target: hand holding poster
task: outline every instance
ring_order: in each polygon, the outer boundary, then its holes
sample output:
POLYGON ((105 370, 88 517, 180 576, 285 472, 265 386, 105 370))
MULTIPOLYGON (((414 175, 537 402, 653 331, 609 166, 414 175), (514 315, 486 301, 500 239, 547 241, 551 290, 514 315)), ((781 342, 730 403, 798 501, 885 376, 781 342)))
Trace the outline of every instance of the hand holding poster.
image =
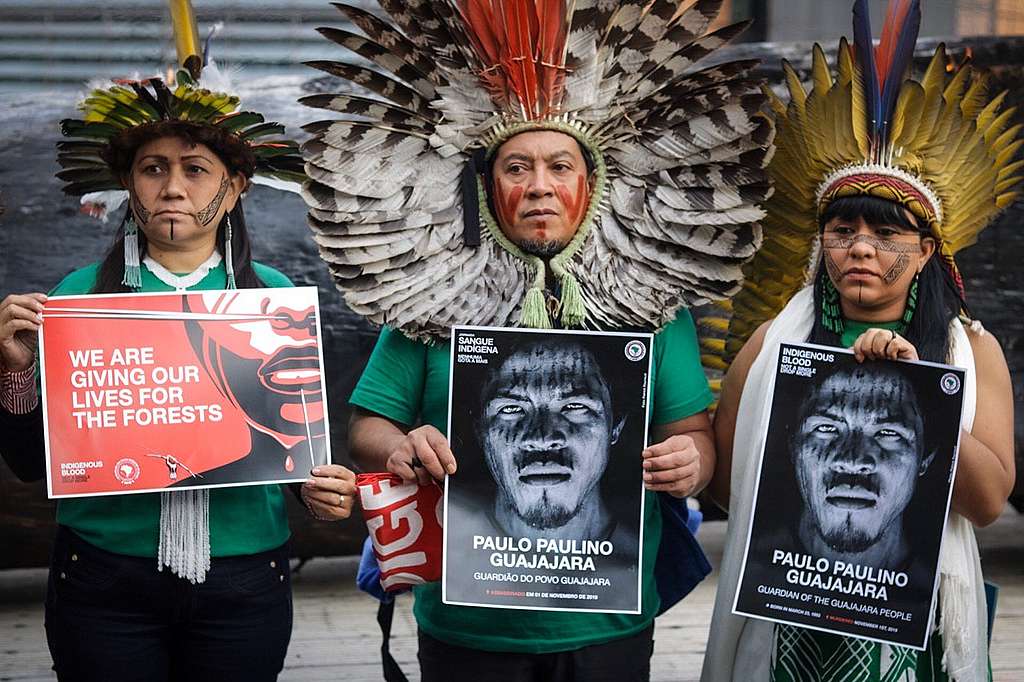
POLYGON ((197 488, 306 480, 310 467, 325 463, 329 451, 316 288, 254 289, 192 293, 96 295, 49 298, 40 337, 42 391, 48 466, 48 489, 51 497, 144 492, 168 488, 197 488))
POLYGON ((922 649, 931 631, 939 551, 950 499, 959 441, 964 379, 963 370, 934 363, 870 361, 858 364, 850 351, 812 345, 781 345, 745 556, 734 610, 737 614, 922 649))
POLYGON ((460 469, 445 485, 443 603, 510 608, 639 613, 641 537, 644 491, 642 483, 641 453, 646 443, 647 408, 652 342, 651 334, 594 333, 469 327, 453 328, 449 408, 449 439, 460 469))

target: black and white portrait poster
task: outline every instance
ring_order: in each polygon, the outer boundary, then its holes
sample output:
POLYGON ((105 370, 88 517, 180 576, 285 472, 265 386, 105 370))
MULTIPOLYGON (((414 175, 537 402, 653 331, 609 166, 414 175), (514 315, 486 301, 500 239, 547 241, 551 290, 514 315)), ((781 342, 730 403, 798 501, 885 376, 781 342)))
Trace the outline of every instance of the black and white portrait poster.
POLYGON ((445 604, 544 610, 577 610, 634 614, 640 612, 640 565, 644 498, 641 457, 647 438, 647 414, 653 338, 650 334, 457 327, 453 329, 449 406, 449 439, 460 468, 446 481, 442 594, 445 604))
POLYGON ((738 614, 924 650, 931 628, 940 546, 950 499, 958 447, 965 373, 959 368, 924 362, 866 361, 860 365, 850 351, 822 346, 783 344, 780 348, 745 557, 733 612, 738 614))

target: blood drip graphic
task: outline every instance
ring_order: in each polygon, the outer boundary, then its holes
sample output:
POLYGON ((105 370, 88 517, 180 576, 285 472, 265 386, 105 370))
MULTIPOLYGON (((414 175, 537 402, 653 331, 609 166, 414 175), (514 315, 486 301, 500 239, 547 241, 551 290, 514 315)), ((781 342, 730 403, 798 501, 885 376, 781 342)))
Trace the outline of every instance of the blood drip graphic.
POLYGON ((294 462, 291 456, 289 454, 286 458, 284 466, 285 466, 286 471, 291 472, 294 470, 294 462))

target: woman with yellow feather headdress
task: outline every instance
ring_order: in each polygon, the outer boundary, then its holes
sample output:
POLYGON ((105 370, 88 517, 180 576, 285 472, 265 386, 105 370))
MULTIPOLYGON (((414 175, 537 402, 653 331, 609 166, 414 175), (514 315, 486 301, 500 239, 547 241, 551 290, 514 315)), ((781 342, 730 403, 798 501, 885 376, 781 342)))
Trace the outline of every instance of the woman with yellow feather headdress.
POLYGON ((906 80, 920 21, 919 0, 891 0, 880 44, 873 47, 865 0, 854 5, 854 45, 839 43, 838 76, 834 79, 820 47, 814 46, 811 92, 805 91, 793 69, 784 63, 790 104, 771 97, 777 120, 777 153, 769 167, 776 191, 767 204, 764 247, 745 269, 746 283, 733 302, 724 355, 732 362, 725 379, 715 425, 719 459, 710 491, 736 521, 750 517, 763 435, 758 434, 780 342, 805 341, 852 348, 860 362, 881 359, 932 360, 967 368, 963 426, 950 515, 942 543, 936 632, 924 652, 731 615, 748 530, 743 523, 730 525, 702 680, 984 680, 989 678, 983 582, 972 525, 985 526, 999 515, 1014 484, 1012 391, 1007 366, 996 339, 966 317, 963 282, 953 258, 1014 198, 1023 162, 1013 160, 1023 144, 1000 95, 988 102, 986 79, 966 65, 948 72, 946 54, 940 46, 921 81, 906 80))

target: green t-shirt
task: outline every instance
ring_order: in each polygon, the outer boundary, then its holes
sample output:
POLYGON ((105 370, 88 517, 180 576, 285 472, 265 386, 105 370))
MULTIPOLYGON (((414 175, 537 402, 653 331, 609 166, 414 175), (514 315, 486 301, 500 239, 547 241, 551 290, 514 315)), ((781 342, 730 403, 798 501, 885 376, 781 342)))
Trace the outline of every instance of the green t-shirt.
MULTIPOLYGON (((653 573, 660 539, 662 520, 656 494, 645 496, 642 568, 642 611, 640 615, 516 610, 443 605, 439 582, 417 587, 414 611, 418 625, 427 634, 445 642, 478 650, 543 653, 571 650, 637 634, 650 625, 660 605, 653 573)), ((428 345, 410 340, 398 332, 385 327, 349 403, 408 426, 430 424, 445 433, 447 425, 450 354, 449 345, 428 345)), ((651 424, 667 424, 703 411, 714 400, 701 366, 695 329, 688 311, 682 311, 675 321, 655 336, 650 407, 651 424)))
MULTIPOLYGON (((85 540, 107 551, 133 556, 156 557, 159 539, 160 513, 160 493, 137 494, 63 499, 58 502, 57 521, 73 530, 85 540)), ((251 554, 275 548, 284 543, 290 535, 281 485, 255 485, 212 489, 210 493, 209 523, 211 555, 217 557, 251 554)), ((49 295, 78 295, 90 293, 95 285, 98 264, 93 264, 69 274, 49 295)), ((189 291, 223 289, 226 285, 226 273, 223 262, 197 284, 189 291)), ((268 287, 292 287, 291 283, 283 274, 269 267, 254 263, 255 272, 268 287)), ((142 291, 148 293, 174 291, 171 287, 156 278, 147 268, 142 267, 142 291)))
POLYGON ((841 343, 844 348, 851 348, 858 337, 870 328, 877 328, 889 330, 897 330, 901 323, 899 320, 891 322, 864 322, 852 320, 844 320, 844 326, 843 333, 841 337, 841 343))

